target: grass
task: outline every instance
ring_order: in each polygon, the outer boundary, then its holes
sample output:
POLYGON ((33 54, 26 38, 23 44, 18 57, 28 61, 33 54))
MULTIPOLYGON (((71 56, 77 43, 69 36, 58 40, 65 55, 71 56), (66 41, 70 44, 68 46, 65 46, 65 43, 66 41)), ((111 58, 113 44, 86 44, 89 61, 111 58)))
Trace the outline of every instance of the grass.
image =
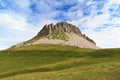
POLYGON ((119 78, 120 72, 120 49, 102 49, 98 50, 86 49, 82 49, 74 47, 68 46, 53 45, 49 45, 45 44, 47 45, 34 45, 21 47, 19 48, 11 49, 3 51, 0 52, 0 80, 120 80, 120 76, 119 78))
POLYGON ((67 40, 68 38, 68 37, 65 33, 65 32, 60 31, 56 30, 49 35, 48 36, 49 39, 56 39, 67 40))

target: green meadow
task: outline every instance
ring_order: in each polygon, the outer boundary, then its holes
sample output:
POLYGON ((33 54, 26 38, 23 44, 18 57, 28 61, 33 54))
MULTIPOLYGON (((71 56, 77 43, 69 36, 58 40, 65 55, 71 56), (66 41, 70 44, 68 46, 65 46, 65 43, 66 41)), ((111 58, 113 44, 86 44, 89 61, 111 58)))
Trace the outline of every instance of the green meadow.
POLYGON ((34 45, 21 47, 17 48, 13 48, 2 51, 0 51, 0 80, 120 80, 120 49, 102 49, 96 50, 90 49, 86 49, 68 46, 54 45, 43 44, 45 45, 34 45))

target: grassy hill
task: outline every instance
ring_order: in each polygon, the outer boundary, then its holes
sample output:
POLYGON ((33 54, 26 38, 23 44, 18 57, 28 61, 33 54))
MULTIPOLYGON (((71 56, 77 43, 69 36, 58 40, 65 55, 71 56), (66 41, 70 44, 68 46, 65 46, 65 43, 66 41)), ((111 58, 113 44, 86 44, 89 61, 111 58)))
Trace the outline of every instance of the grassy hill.
POLYGON ((120 49, 103 49, 99 50, 85 49, 74 47, 68 46, 50 45, 32 45, 30 46, 26 46, 18 48, 5 50, 6 51, 0 51, 0 80, 120 80, 120 49))

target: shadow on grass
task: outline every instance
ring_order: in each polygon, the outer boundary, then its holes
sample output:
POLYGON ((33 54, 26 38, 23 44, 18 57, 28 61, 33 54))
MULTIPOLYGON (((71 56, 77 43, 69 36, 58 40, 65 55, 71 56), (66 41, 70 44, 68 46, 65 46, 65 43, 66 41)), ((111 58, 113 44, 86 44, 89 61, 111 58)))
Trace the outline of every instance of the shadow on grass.
POLYGON ((120 80, 120 71, 117 71, 113 73, 109 78, 109 80, 120 80))
MULTIPOLYGON (((70 58, 74 58, 83 57, 87 56, 89 54, 84 54, 84 55, 81 53, 87 53, 85 52, 89 53, 86 51, 82 51, 84 52, 80 51, 82 52, 80 53, 76 51, 71 50, 67 51, 63 51, 53 50, 44 50, 46 51, 42 50, 33 50, 29 51, 3 51, 0 55, 0 57, 5 57, 5 56, 10 58, 14 57, 18 58, 16 57, 32 57, 30 56, 34 57, 38 57, 41 58, 42 57, 46 57, 47 58, 48 56, 48 60, 49 62, 49 57, 55 57, 57 62, 58 60, 59 56, 60 57, 64 59, 70 58)), ((34 69, 36 68, 32 69, 27 69, 18 71, 12 72, 1 74, 0 73, 0 78, 8 77, 21 74, 25 74, 35 72, 47 72, 52 71, 65 69, 70 68, 76 65, 66 65, 68 66, 64 65, 57 65, 52 68, 46 67, 48 68, 42 68, 34 69)))
MULTIPOLYGON (((35 50, 37 51, 14 51, 10 52, 9 56, 8 54, 2 54, 4 57, 5 55, 10 57, 12 56, 16 57, 19 56, 17 57, 22 56, 29 56, 40 57, 38 56, 42 57, 46 56, 51 57, 56 57, 71 58, 75 58, 88 57, 95 58, 108 57, 112 57, 116 55, 118 55, 120 55, 118 52, 120 51, 118 51, 117 50, 117 54, 116 53, 116 52, 113 51, 113 52, 110 50, 100 50, 92 52, 83 51, 83 52, 70 50, 68 51, 59 51, 55 50, 41 51, 37 50, 39 51, 35 50)), ((3 78, 17 75, 30 73, 37 72, 45 72, 54 71, 66 69, 73 67, 86 65, 95 64, 97 63, 95 62, 86 62, 80 63, 82 62, 78 62, 73 64, 72 64, 65 66, 67 65, 57 65, 51 68, 47 67, 47 68, 28 69, 18 71, 7 73, 2 74, 1 73, 0 78, 3 78)))
POLYGON ((79 66, 89 65, 93 64, 97 64, 93 62, 88 63, 90 62, 83 62, 79 63, 81 62, 77 62, 69 65, 62 65, 64 64, 57 65, 51 68, 47 67, 48 68, 41 68, 31 69, 27 69, 13 72, 1 74, 0 77, 1 78, 9 77, 17 75, 30 73, 37 72, 46 72, 55 71, 67 69, 79 66))
MULTIPOLYGON (((102 63, 100 62, 92 61, 88 62, 90 61, 84 61, 84 59, 81 63, 81 61, 71 63, 67 65, 68 64, 59 64, 52 67, 49 67, 49 64, 48 67, 36 68, 30 69, 26 69, 18 71, 7 73, 2 74, 1 73, 0 78, 11 77, 12 76, 24 74, 36 72, 46 72, 55 71, 67 69, 76 67, 81 66, 83 66, 97 64, 102 63)), ((101 62, 103 63, 105 63, 105 62, 101 62)))
POLYGON ((0 79, 1 78, 9 77, 17 75, 30 73, 35 72, 43 72, 54 71, 52 69, 46 68, 42 68, 38 69, 33 69, 35 70, 29 69, 24 70, 13 72, 12 72, 0 75, 0 79))

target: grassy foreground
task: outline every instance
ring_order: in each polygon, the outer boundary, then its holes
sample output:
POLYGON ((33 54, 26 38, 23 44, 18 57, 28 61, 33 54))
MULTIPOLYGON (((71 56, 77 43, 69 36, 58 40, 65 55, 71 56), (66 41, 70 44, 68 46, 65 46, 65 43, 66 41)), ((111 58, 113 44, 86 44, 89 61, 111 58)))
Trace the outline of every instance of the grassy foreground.
POLYGON ((67 46, 51 45, 31 45, 33 46, 28 46, 19 48, 6 50, 4 51, 0 51, 0 80, 120 80, 120 49, 104 49, 98 50, 86 49, 82 49, 74 47, 67 46))

